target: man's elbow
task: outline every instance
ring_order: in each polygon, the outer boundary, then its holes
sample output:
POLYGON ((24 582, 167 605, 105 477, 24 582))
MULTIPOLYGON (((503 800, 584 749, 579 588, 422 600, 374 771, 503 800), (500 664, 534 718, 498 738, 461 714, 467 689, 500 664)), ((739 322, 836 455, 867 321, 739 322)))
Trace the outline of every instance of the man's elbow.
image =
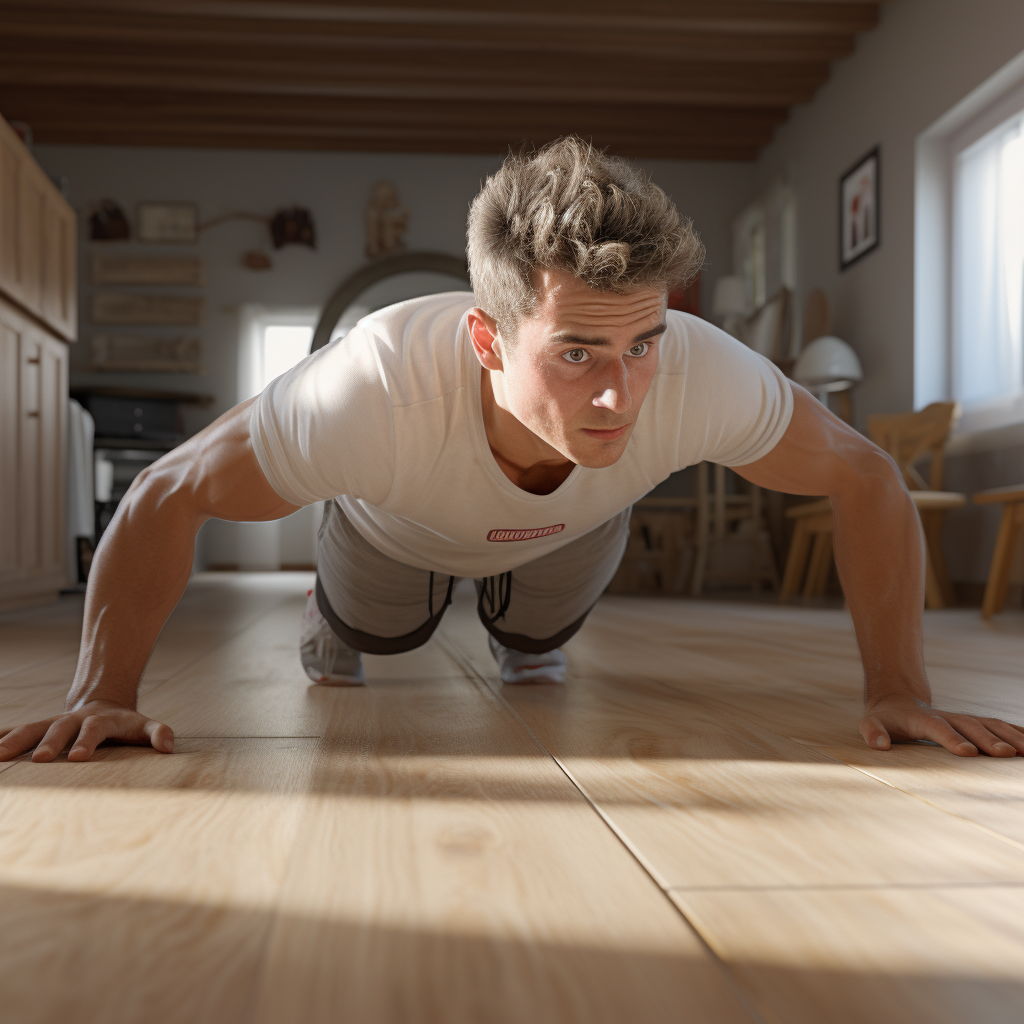
POLYGON ((836 491, 831 495, 833 502, 844 503, 851 501, 859 505, 874 504, 881 506, 908 502, 909 498, 902 473, 892 457, 872 443, 866 442, 847 454, 843 462, 843 471, 838 475, 836 491))
POLYGON ((124 508, 123 515, 132 518, 188 520, 195 520, 197 513, 197 497, 186 467, 173 458, 164 458, 146 467, 136 475, 120 504, 124 508))

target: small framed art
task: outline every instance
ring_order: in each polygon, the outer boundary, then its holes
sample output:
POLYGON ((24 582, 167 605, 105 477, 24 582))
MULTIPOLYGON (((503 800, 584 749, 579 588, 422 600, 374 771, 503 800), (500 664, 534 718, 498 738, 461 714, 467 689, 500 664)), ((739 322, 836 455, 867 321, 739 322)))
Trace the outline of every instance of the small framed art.
POLYGON ((877 146, 840 178, 839 194, 840 204, 840 270, 844 270, 879 246, 880 236, 880 151, 877 146))
POLYGON ((196 204, 177 202, 175 203, 140 203, 137 208, 138 218, 138 237, 140 241, 155 243, 196 243, 198 239, 198 213, 196 204))

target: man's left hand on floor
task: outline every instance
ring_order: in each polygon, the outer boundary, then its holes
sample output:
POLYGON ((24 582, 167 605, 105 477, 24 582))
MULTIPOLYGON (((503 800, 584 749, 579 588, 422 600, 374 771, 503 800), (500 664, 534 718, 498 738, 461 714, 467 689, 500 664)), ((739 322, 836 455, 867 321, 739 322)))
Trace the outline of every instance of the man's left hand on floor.
POLYGON ((1024 729, 998 719, 938 710, 911 696, 890 696, 870 702, 858 728, 867 745, 875 749, 888 750, 893 742, 931 741, 959 756, 975 756, 980 753, 996 757, 1010 757, 1024 753, 1024 729))

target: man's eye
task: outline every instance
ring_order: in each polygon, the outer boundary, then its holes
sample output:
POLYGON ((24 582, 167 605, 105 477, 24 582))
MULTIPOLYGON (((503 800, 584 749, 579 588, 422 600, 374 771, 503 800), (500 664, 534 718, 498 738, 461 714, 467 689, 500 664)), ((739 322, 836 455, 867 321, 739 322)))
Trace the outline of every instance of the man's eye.
POLYGON ((581 363, 590 357, 585 349, 574 349, 563 354, 563 358, 572 363, 581 363))
POLYGON ((650 347, 648 342, 642 342, 631 347, 629 351, 630 355, 637 357, 640 357, 646 354, 650 347))

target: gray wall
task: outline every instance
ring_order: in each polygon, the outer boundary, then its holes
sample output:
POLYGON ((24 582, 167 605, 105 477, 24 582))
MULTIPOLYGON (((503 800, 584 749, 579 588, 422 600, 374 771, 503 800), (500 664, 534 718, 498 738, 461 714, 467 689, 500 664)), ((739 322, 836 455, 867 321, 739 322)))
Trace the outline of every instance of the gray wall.
MULTIPOLYGON (((859 37, 854 55, 835 64, 830 80, 810 103, 797 108, 756 162, 759 186, 782 174, 796 189, 798 206, 799 295, 801 308, 811 288, 822 287, 832 302, 835 332, 853 345, 861 359, 866 374, 853 399, 859 427, 869 413, 910 410, 914 403, 914 217, 915 143, 919 135, 1024 49, 1024 3, 1014 0, 897 0, 883 6, 880 27, 859 37), (838 184, 840 176, 874 145, 881 145, 881 246, 843 273, 838 268, 838 184)), ((984 581, 998 513, 979 509, 952 515, 945 543, 955 580, 984 581)), ((1024 481, 1024 448, 950 459, 948 486, 971 490, 1024 481)))
MULTIPOLYGON (((186 414, 189 431, 197 430, 237 402, 238 306, 249 302, 272 306, 320 306, 341 281, 364 263, 364 210, 371 185, 382 178, 396 183, 402 203, 411 211, 407 240, 409 248, 463 255, 467 208, 485 176, 500 164, 499 156, 444 156, 401 154, 320 153, 37 145, 35 154, 50 174, 69 178, 71 201, 81 212, 98 199, 113 198, 132 216, 137 202, 151 200, 197 202, 201 221, 239 210, 268 214, 285 205, 300 204, 312 210, 318 234, 316 251, 295 245, 273 252, 263 225, 239 220, 204 230, 196 247, 157 247, 136 243, 89 243, 82 224, 80 339, 72 354, 72 383, 159 387, 211 394, 215 400, 209 409, 192 409, 186 414), (88 320, 88 262, 92 253, 165 253, 198 252, 207 267, 205 340, 207 372, 206 376, 88 373, 88 339, 95 330, 88 320), (261 247, 270 253, 274 269, 262 272, 247 271, 239 262, 243 251, 261 247)), ((708 306, 715 279, 731 269, 731 218, 753 184, 753 164, 650 161, 644 165, 694 221, 708 248, 708 265, 702 289, 708 306)), ((233 528, 204 528, 204 547, 199 562, 237 562, 233 528)))
POLYGON ((1016 0, 899 0, 882 6, 880 27, 858 38, 855 54, 835 64, 829 81, 811 102, 796 108, 757 161, 757 179, 764 184, 780 173, 795 187, 798 196, 799 282, 801 304, 813 287, 822 287, 832 301, 835 331, 854 346, 862 360, 866 377, 856 394, 858 421, 869 413, 910 409, 913 403, 914 200, 915 140, 925 129, 1024 49, 1024 3, 1016 0), (873 146, 881 144, 881 246, 843 273, 838 268, 838 184, 840 176, 873 146))

